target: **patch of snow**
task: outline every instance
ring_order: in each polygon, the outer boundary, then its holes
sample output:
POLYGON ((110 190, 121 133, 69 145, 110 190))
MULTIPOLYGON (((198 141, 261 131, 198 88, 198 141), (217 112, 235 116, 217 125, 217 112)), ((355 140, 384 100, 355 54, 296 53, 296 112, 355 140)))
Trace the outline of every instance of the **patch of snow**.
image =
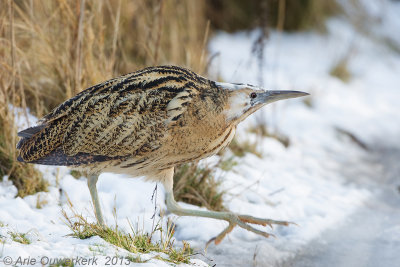
MULTIPOLYGON (((236 133, 239 140, 258 140, 246 130, 261 120, 271 129, 289 137, 291 144, 287 149, 277 140, 267 138, 258 143, 259 150, 263 152, 263 159, 248 154, 233 171, 224 177, 224 186, 232 197, 226 199, 229 209, 237 212, 275 219, 294 221, 299 226, 277 227, 270 231, 277 236, 277 240, 266 240, 240 229, 235 229, 225 242, 214 250, 209 250, 210 256, 221 266, 237 265, 242 266, 254 264, 253 258, 262 265, 278 265, 324 231, 346 222, 346 218, 366 201, 372 193, 351 181, 357 181, 348 176, 347 168, 370 177, 377 176, 379 168, 365 163, 366 153, 359 146, 336 129, 342 129, 351 134, 367 145, 383 139, 388 142, 397 142, 400 131, 400 115, 398 111, 400 56, 383 42, 360 34, 347 20, 335 18, 327 21, 328 34, 320 34, 309 32, 288 34, 271 31, 265 47, 265 56, 261 75, 257 58, 251 54, 253 44, 258 36, 258 31, 229 34, 221 32, 211 39, 210 52, 218 55, 211 66, 214 71, 218 71, 224 82, 237 82, 259 85, 267 89, 299 90, 311 93, 312 108, 302 103, 305 98, 282 101, 268 106, 242 123, 236 133), (346 83, 330 75, 330 70, 344 57, 348 57, 348 67, 352 78, 346 83), (236 246, 239 242, 245 251, 241 254, 236 246)), ((395 27, 400 28, 400 23, 391 21, 392 35, 395 27)), ((197 230, 204 225, 199 223, 190 227, 197 230)), ((386 25, 373 25, 387 31, 386 25)))

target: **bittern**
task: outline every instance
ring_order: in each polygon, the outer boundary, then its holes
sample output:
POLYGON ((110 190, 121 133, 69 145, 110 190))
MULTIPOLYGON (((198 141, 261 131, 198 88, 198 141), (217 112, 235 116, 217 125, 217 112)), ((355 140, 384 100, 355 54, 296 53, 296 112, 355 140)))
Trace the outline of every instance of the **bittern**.
POLYGON ((184 68, 173 66, 159 66, 146 68, 90 87, 60 105, 39 121, 38 125, 24 130, 17 134, 22 137, 17 146, 20 150, 18 161, 37 164, 69 166, 88 174, 88 185, 98 223, 104 226, 96 185, 100 173, 107 172, 130 175, 135 177, 144 176, 149 180, 162 183, 165 188, 167 210, 181 216, 197 216, 224 220, 229 223, 228 227, 213 239, 217 245, 236 225, 267 238, 270 234, 248 225, 255 224, 266 226, 274 224, 288 225, 288 222, 259 218, 227 212, 204 211, 181 208, 173 197, 173 182, 174 166, 203 159, 215 154, 226 147, 233 139, 237 125, 247 117, 265 105, 279 100, 304 96, 309 94, 302 92, 265 90, 259 87, 243 84, 214 82, 184 68))

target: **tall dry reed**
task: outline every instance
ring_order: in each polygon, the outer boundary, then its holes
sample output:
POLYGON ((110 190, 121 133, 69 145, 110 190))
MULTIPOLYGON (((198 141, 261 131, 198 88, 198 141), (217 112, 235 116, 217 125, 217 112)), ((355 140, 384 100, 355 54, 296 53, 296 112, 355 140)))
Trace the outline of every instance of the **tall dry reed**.
POLYGON ((0 1, 0 176, 8 175, 18 187, 20 196, 33 193, 44 188, 40 175, 31 165, 21 164, 15 160, 17 155, 15 147, 17 140, 13 107, 21 107, 25 111, 27 106, 32 114, 41 117, 63 101, 89 86, 103 81, 112 77, 127 73, 146 66, 162 64, 174 64, 188 67, 200 73, 206 72, 206 41, 208 37, 208 27, 203 12, 205 4, 201 1, 155 0, 151 1, 145 0, 128 1, 124 0, 88 1, 83 0, 67 1, 38 0, 16 1, 0 1), (39 185, 29 185, 33 190, 24 187, 36 180, 39 185))

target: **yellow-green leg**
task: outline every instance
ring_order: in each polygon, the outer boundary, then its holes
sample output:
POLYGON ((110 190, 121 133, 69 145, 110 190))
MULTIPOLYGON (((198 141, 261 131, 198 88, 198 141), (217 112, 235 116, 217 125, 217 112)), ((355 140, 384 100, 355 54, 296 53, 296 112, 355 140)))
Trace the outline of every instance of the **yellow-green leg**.
POLYGON ((235 225, 259 235, 266 237, 273 236, 272 234, 259 230, 249 225, 249 223, 254 224, 272 227, 272 224, 285 225, 285 226, 289 225, 289 222, 253 217, 254 216, 236 214, 232 212, 226 212, 206 211, 187 209, 181 208, 177 203, 174 198, 173 193, 173 173, 174 169, 172 168, 159 174, 159 178, 163 183, 166 193, 166 201, 167 209, 171 212, 180 216, 194 216, 211 218, 215 219, 224 220, 229 223, 228 227, 225 229, 218 235, 207 243, 208 244, 213 241, 217 244, 219 244, 225 236, 233 230, 235 225))
POLYGON ((98 180, 98 175, 90 175, 89 177, 88 175, 87 181, 89 189, 94 207, 95 211, 95 214, 98 224, 104 226, 104 223, 102 214, 99 201, 96 185, 96 184, 98 180))

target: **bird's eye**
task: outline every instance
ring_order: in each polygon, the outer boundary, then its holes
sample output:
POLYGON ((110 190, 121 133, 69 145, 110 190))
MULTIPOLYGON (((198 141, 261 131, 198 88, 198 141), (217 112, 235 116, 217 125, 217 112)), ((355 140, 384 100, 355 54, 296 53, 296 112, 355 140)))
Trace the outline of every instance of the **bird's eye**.
POLYGON ((250 95, 251 96, 249 97, 253 99, 257 97, 257 94, 254 92, 253 91, 250 95))

